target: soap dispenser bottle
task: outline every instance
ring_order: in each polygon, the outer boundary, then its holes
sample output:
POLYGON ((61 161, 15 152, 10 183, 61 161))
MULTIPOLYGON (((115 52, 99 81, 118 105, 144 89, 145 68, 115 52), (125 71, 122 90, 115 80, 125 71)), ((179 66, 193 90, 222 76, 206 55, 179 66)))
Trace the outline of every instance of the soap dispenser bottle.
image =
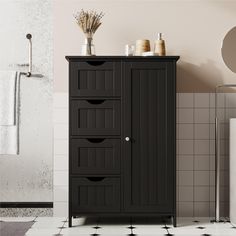
POLYGON ((159 56, 165 56, 166 54, 165 46, 165 42, 162 38, 162 33, 158 33, 158 37, 156 41, 155 40, 154 49, 154 53, 159 56))

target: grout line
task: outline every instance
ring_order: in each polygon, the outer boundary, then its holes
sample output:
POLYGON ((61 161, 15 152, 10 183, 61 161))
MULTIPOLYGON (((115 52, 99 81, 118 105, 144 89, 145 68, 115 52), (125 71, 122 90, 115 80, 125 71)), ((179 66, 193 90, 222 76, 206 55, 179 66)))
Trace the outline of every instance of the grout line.
POLYGON ((97 235, 98 231, 97 233, 98 229, 100 220, 100 218, 97 218, 96 221, 96 226, 95 230, 94 235, 97 235))
MULTIPOLYGON (((197 109, 206 109, 211 108, 209 109, 214 109, 214 107, 210 107, 196 106, 197 107, 193 106, 197 109)), ((188 107, 183 107, 179 106, 181 107, 177 107, 177 109, 192 109, 194 108, 190 106, 188 107)), ((235 107, 231 106, 233 107, 225 107, 231 109, 236 109, 236 105, 235 107)), ((221 107, 217 107, 223 109, 224 109, 224 106, 219 106, 221 107)))
MULTIPOLYGON (((177 122, 176 126, 177 130, 176 131, 178 136, 175 138, 177 138, 176 143, 177 143, 176 147, 178 145, 177 149, 178 151, 176 154, 177 154, 176 159, 177 159, 178 155, 179 156, 179 141, 178 143, 179 137, 179 125, 177 122)), ((179 193, 180 195, 179 188, 177 187, 179 184, 179 172, 177 172, 176 175, 176 177, 178 181, 175 182, 177 182, 176 185, 177 185, 176 187, 177 191, 176 193, 177 197, 176 195, 176 200, 178 199, 179 201, 179 193)), ((178 205, 176 201, 176 213, 178 216, 179 212, 179 203, 178 205)), ((178 119, 177 119, 179 123, 180 118, 180 114, 179 109, 177 112, 176 110, 178 117, 178 119)), ((177 107, 179 107, 180 99, 179 94, 178 92, 178 96, 177 103, 178 101, 177 107)), ((179 170, 179 159, 177 160, 176 161, 177 165, 177 170, 179 170)))
MULTIPOLYGON (((197 203, 212 203, 215 201, 211 200, 213 201, 195 201, 197 203)), ((182 203, 189 202, 187 203, 192 202, 194 201, 189 201, 188 200, 184 201, 179 201, 177 202, 182 203)), ((220 201, 220 203, 228 203, 228 201, 220 201)))
MULTIPOLYGON (((226 93, 224 93, 224 122, 226 122, 226 93)), ((223 153, 225 156, 226 147, 226 143, 228 143, 224 141, 223 146, 223 153)), ((225 216, 225 203, 223 206, 223 210, 221 214, 224 214, 225 216)), ((223 138, 225 135, 225 124, 224 127, 224 131, 223 136, 224 134, 223 138)), ((222 191, 221 187, 222 187, 220 183, 220 192, 222 191)), ((225 190, 223 193, 223 197, 225 197, 225 190)), ((225 183, 225 179, 223 179, 224 185, 225 183)), ((220 169, 220 174, 222 177, 221 171, 220 169)), ((220 141, 220 147, 221 145, 221 139, 220 141)), ((220 158, 221 156, 221 151, 220 153, 220 158)), ((221 128, 221 123, 220 126, 221 128)), ((220 182, 221 184, 221 179, 220 182)), ((219 201, 221 200, 220 198, 219 201)), ((221 132, 220 133, 221 135, 221 132)))
MULTIPOLYGON (((204 122, 198 123, 199 122, 194 123, 190 122, 185 122, 181 123, 175 123, 179 125, 185 125, 183 124, 190 125, 196 125, 194 124, 205 125, 203 124, 208 125, 214 125, 214 122, 210 122, 206 123, 208 122, 204 122)), ((229 122, 227 121, 220 120, 221 122, 221 124, 229 124, 229 122)))
MULTIPOLYGON (((182 154, 178 155, 178 158, 182 156, 186 157, 189 156, 193 156, 193 154, 182 154)), ((201 157, 209 155, 211 156, 214 156, 214 154, 198 154, 195 156, 203 156, 201 157)), ((226 155, 221 155, 224 156, 226 159, 227 155, 226 155)))
MULTIPOLYGON (((195 140, 199 141, 204 140, 209 140, 208 138, 204 138, 206 139, 177 139, 180 140, 185 140, 194 141, 195 140)), ((222 138, 219 140, 225 141, 229 141, 229 138, 222 138)), ((190 155, 188 154, 180 154, 183 155, 190 155)), ((215 139, 210 139, 210 140, 211 141, 215 139)), ((63 154, 62 153, 62 155, 63 155, 63 154)), ((200 155, 201 155, 201 154, 200 153, 200 155)))
MULTIPOLYGON (((194 185, 197 187, 212 187, 216 185, 214 185, 194 185)), ((192 185, 179 185, 176 187, 192 187, 192 185)), ((228 185, 221 185, 221 187, 225 187, 225 188, 230 186, 228 185)))
MULTIPOLYGON (((210 171, 211 168, 210 163, 210 157, 211 153, 210 142, 211 138, 210 140, 211 136, 210 138, 211 131, 211 127, 209 123, 208 131, 209 143, 209 156, 208 154, 209 161, 208 159, 209 167, 208 171, 209 173, 209 178, 208 180, 209 182, 208 182, 210 186, 210 178, 211 178, 210 171)), ((211 212, 210 201, 210 197, 211 189, 212 188, 208 187, 209 195, 209 200, 208 198, 209 202, 208 214, 210 217, 211 212)), ((208 118, 210 124, 210 99, 211 97, 209 92, 209 103, 208 118)))
POLYGON ((236 227, 236 225, 233 224, 230 220, 229 218, 229 222, 232 227, 236 227))
POLYGON ((183 122, 185 123, 177 123, 175 124, 182 125, 214 125, 214 123, 209 123, 211 122, 206 123, 208 122, 204 122, 198 123, 199 122, 194 123, 190 122, 192 123, 188 122, 183 122))
POLYGON ((63 228, 67 222, 68 218, 64 221, 66 222, 63 222, 62 228, 60 230, 58 234, 60 234, 61 233, 63 228))
MULTIPOLYGON (((215 139, 204 138, 200 139, 186 139, 188 138, 184 139, 180 138, 182 139, 177 139, 179 140, 183 141, 181 140, 185 141, 183 140, 190 141, 196 141, 194 140, 198 141, 202 141, 206 140, 209 141, 207 140, 211 141, 215 139)), ((222 140, 226 140, 226 141, 229 139, 220 139, 222 140)), ((189 154, 185 154, 186 155, 191 155, 189 154)), ((204 155, 203 153, 202 155, 204 155)), ((182 155, 182 154, 181 153, 181 155, 182 155)), ((183 154, 183 155, 184 155, 184 154, 183 154)))
POLYGON ((133 232, 133 228, 132 230, 133 223, 133 219, 134 218, 130 217, 130 227, 131 225, 130 231, 131 229, 130 233, 132 236, 133 232))
MULTIPOLYGON (((224 155, 229 157, 229 149, 228 149, 229 145, 227 141, 228 141, 230 140, 226 140, 226 134, 227 124, 224 124, 223 126, 224 134, 223 132, 224 142, 223 140, 224 144, 224 152, 222 156, 220 154, 220 158, 224 155), (227 151, 228 150, 228 153, 227 151)), ((224 192, 223 196, 225 200, 227 196, 227 194, 225 190, 224 188, 223 192, 224 190, 223 194, 224 192)), ((229 178, 228 180, 226 179, 225 178, 225 173, 224 176, 224 185, 227 182, 229 182, 229 178)), ((226 106, 226 98, 225 101, 225 114, 226 112, 226 108, 229 113, 229 109, 226 106)), ((226 208, 224 203, 224 215, 226 215, 226 208)), ((225 166, 226 162, 224 158, 223 162, 224 160, 223 164, 225 168, 225 166)), ((227 216, 229 213, 230 212, 227 212, 227 216)), ((229 175, 229 170, 227 172, 229 175)), ((228 199, 229 201, 229 197, 228 195, 228 199)), ((227 96, 226 94, 225 96, 227 96)), ((226 117, 226 114, 225 115, 226 117)), ((229 123, 229 120, 228 121, 229 123)))
POLYGON ((167 232, 167 236, 168 235, 170 234, 166 224, 166 220, 165 222, 165 227, 167 228, 165 228, 167 232))
MULTIPOLYGON (((196 150, 195 145, 195 140, 193 140, 193 203, 192 210, 193 208, 192 216, 195 217, 195 148, 196 150)), ((195 108, 195 94, 193 94, 193 124, 194 122, 193 131, 193 137, 195 137, 195 111, 196 113, 195 108)))

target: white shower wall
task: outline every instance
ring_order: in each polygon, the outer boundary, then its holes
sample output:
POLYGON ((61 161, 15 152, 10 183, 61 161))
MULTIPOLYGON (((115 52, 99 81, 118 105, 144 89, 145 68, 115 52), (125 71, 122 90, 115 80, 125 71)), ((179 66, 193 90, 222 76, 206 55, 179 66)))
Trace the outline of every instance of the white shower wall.
POLYGON ((0 69, 27 70, 16 65, 28 62, 28 41, 25 37, 26 33, 31 33, 33 37, 33 73, 42 74, 44 78, 28 78, 22 77, 20 91, 21 95, 20 116, 20 156, 0 155, 0 202, 33 202, 52 201, 53 196, 52 189, 52 174, 53 164, 52 151, 53 147, 52 132, 52 48, 52 8, 50 0, 0 0, 0 50, 1 54, 0 59, 0 69))

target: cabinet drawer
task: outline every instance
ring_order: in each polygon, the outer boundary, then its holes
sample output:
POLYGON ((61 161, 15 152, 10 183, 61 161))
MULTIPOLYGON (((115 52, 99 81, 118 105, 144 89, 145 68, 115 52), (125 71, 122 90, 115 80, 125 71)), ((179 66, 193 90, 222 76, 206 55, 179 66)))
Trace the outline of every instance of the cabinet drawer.
POLYGON ((89 138, 86 139, 73 139, 70 141, 71 153, 72 162, 73 164, 71 168, 73 174, 120 174, 120 139, 89 138))
POLYGON ((72 203, 72 211, 75 212, 120 212, 120 178, 100 177, 81 178, 79 177, 77 178, 72 178, 72 189, 71 193, 72 203))
POLYGON ((116 100, 75 100, 71 102, 71 111, 70 115, 71 125, 71 134, 74 135, 120 135, 120 101, 116 100))
POLYGON ((71 71, 70 69, 71 74, 70 79, 70 96, 87 96, 91 97, 104 96, 120 96, 121 92, 121 62, 112 62, 98 61, 92 60, 85 62, 74 62, 70 63, 71 71))

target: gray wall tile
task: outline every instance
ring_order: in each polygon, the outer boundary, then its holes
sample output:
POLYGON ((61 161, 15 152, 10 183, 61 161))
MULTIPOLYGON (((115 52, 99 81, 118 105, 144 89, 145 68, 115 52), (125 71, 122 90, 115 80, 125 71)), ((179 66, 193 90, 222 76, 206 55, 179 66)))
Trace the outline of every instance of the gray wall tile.
POLYGON ((197 154, 194 158, 194 170, 202 170, 209 171, 210 167, 210 156, 208 155, 203 155, 197 156, 197 154))
POLYGON ((179 107, 182 108, 192 108, 194 105, 194 94, 192 93, 179 93, 179 107))
POLYGON ((210 191, 209 186, 194 186, 194 201, 198 201, 196 202, 200 201, 204 202, 205 201, 210 201, 210 191))
POLYGON ((192 108, 179 108, 178 111, 178 123, 183 123, 187 124, 188 123, 192 123, 190 124, 194 123, 194 109, 192 108))
POLYGON ((208 93, 195 93, 194 96, 194 106, 197 107, 203 108, 204 107, 208 108, 210 105, 210 94, 208 93))
POLYGON ((179 147, 178 151, 179 155, 189 155, 193 154, 193 142, 194 144, 193 140, 178 140, 178 149, 179 147))
POLYGON ((210 202, 194 202, 194 216, 197 217, 205 217, 209 216, 210 212, 210 202))
POLYGON ((193 171, 178 171, 179 179, 179 185, 182 186, 193 186, 193 180, 194 174, 193 176, 193 171))
POLYGON ((181 202, 185 202, 190 201, 188 202, 193 202, 194 198, 193 197, 193 186, 179 186, 179 201, 181 202))
POLYGON ((210 110, 207 108, 196 108, 194 111, 194 122, 197 123, 206 123, 208 124, 210 120, 210 110))
POLYGON ((193 217, 194 215, 193 206, 193 202, 179 202, 178 205, 179 206, 178 209, 179 209, 178 216, 187 217, 193 217))
POLYGON ((193 131, 194 127, 193 124, 179 124, 178 131, 178 139, 191 139, 189 140, 193 139, 194 136, 193 131))
MULTIPOLYGON (((199 93, 189 94, 179 94, 178 115, 177 125, 178 125, 177 147, 178 153, 177 181, 178 187, 178 216, 214 216, 215 186, 215 93, 199 93)), ((226 94, 222 93, 217 96, 218 105, 217 116, 221 123, 220 133, 221 153, 220 165, 221 167, 220 179, 221 189, 221 205, 222 215, 228 215, 228 191, 229 175, 228 171, 229 167, 228 146, 229 131, 228 120, 229 117, 236 117, 236 94, 226 94)))
POLYGON ((189 170, 193 171, 194 165, 194 159, 192 154, 192 156, 190 155, 181 155, 183 156, 178 156, 178 170, 189 170))
POLYGON ((208 171, 194 171, 194 185, 197 186, 197 185, 200 186, 209 186, 210 182, 210 172, 208 171))

